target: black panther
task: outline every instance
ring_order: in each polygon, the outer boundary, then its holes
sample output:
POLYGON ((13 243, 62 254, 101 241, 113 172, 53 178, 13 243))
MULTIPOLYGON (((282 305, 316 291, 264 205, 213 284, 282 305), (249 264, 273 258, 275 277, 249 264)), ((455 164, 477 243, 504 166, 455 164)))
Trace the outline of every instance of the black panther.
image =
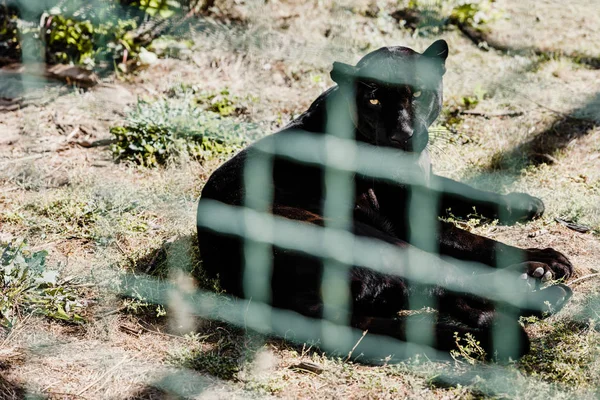
MULTIPOLYGON (((354 66, 335 62, 330 76, 337 85, 322 93, 304 113, 279 132, 264 138, 237 154, 214 172, 202 190, 198 215, 201 220, 203 202, 210 200, 233 206, 243 206, 247 189, 244 185, 244 171, 249 161, 258 160, 266 153, 257 150, 260 146, 288 141, 298 130, 317 140, 348 125, 356 143, 415 157, 414 169, 427 184, 417 187, 354 173, 350 180, 355 192, 349 202, 353 205, 350 228, 354 235, 376 240, 404 249, 418 247, 442 256, 451 262, 440 262, 440 268, 453 268, 452 260, 475 261, 489 267, 489 274, 461 279, 453 289, 414 282, 400 275, 408 267, 406 259, 387 261, 397 268, 398 274, 379 272, 367 265, 351 266, 346 276, 350 295, 350 311, 343 322, 371 333, 407 340, 406 318, 398 316, 399 311, 420 305, 409 301, 411 295, 420 294, 437 306, 437 317, 430 327, 434 347, 443 351, 452 350, 457 345, 453 334, 470 334, 478 340, 490 356, 518 358, 529 351, 529 338, 518 320, 520 316, 540 315, 560 310, 573 293, 567 286, 556 282, 544 289, 528 291, 526 306, 519 307, 469 294, 469 287, 482 284, 499 269, 517 270, 523 279, 532 281, 567 280, 573 273, 573 268, 566 256, 553 249, 519 249, 473 234, 437 217, 450 208, 455 215, 465 216, 473 211, 506 224, 534 219, 542 215, 545 206, 541 200, 523 193, 498 194, 480 191, 461 183, 432 174, 427 150, 428 128, 438 116, 442 107, 442 83, 448 51, 447 42, 439 39, 421 54, 406 47, 385 47, 368 54, 354 66), (435 227, 429 241, 416 240, 408 213, 409 207, 419 213, 436 214, 430 220, 435 227), (435 209, 419 209, 419 204, 411 206, 410 199, 417 193, 437 198, 435 209), (520 340, 508 343, 492 333, 497 327, 514 329, 520 340), (435 243, 434 248, 424 242, 435 243)), ((318 226, 330 224, 324 209, 326 190, 324 168, 277 155, 273 160, 267 191, 272 193, 272 200, 266 209, 273 215, 318 226)), ((270 301, 273 307, 291 310, 312 318, 324 318, 324 304, 322 292, 323 260, 301 252, 271 245, 272 268, 270 301)), ((204 268, 211 276, 218 277, 223 290, 237 297, 248 297, 244 287, 244 244, 239 237, 220 233, 198 224, 198 237, 204 268)), ((514 291, 515 287, 506 287, 507 292, 514 291)))

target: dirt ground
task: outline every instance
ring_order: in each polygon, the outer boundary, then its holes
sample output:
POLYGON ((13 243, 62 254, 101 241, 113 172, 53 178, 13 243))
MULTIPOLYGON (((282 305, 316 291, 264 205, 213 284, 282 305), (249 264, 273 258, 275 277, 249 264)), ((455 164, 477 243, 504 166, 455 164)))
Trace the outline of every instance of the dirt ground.
POLYGON ((10 71, 0 71, 0 96, 6 100, 25 98, 17 110, 0 112, 0 241, 27 239, 32 249, 49 251, 49 263, 69 278, 89 304, 84 325, 58 323, 39 316, 24 317, 10 332, 4 332, 0 352, 0 398, 20 398, 26 393, 42 398, 73 399, 163 399, 176 392, 199 398, 444 398, 503 397, 503 392, 485 392, 471 379, 465 385, 443 386, 433 379, 445 365, 429 362, 372 367, 349 362, 279 340, 244 335, 228 325, 192 317, 182 322, 172 310, 160 317, 152 306, 138 309, 116 294, 123 272, 145 273, 139 269, 173 244, 194 243, 196 204, 204 182, 222 160, 149 169, 115 162, 107 144, 110 127, 120 124, 137 101, 166 97, 171 88, 184 84, 208 90, 228 89, 234 94, 253 98, 243 119, 258 123, 268 131, 275 130, 305 110, 322 91, 333 84, 327 74, 333 61, 356 62, 362 55, 383 45, 404 45, 422 52, 438 36, 446 39, 450 47, 445 84, 446 131, 433 139, 434 168, 438 173, 498 192, 525 191, 544 200, 547 212, 539 221, 513 226, 459 221, 467 229, 519 247, 552 247, 568 255, 576 268, 573 300, 559 315, 527 326, 534 343, 534 355, 508 368, 516 392, 505 396, 517 398, 597 398, 600 385, 600 337, 592 321, 598 321, 600 256, 600 67, 600 6, 581 0, 571 2, 498 0, 493 4, 502 17, 488 24, 490 42, 504 46, 500 49, 478 47, 456 28, 420 35, 403 28, 388 14, 402 6, 392 2, 378 2, 379 12, 373 12, 374 3, 284 0, 269 2, 235 2, 234 12, 245 24, 214 22, 188 33, 194 44, 186 57, 164 59, 131 75, 107 77, 90 90, 77 90, 10 71), (321 374, 307 373, 290 367, 309 360, 324 368, 321 374), (555 221, 555 217, 590 228, 587 233, 579 233, 555 221), (81 224, 81 207, 96 209, 93 219, 81 224), (463 99, 478 96, 478 103, 467 111, 463 99), (571 317, 587 312, 584 324, 573 324, 571 317), (242 348, 246 356, 230 355, 242 348))

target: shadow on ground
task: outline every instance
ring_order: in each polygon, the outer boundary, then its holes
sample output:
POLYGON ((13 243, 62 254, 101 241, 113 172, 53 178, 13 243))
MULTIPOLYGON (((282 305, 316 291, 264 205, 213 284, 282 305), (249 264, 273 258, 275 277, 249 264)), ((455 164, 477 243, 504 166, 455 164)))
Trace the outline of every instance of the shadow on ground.
POLYGON ((530 46, 510 46, 497 39, 492 36, 490 31, 473 26, 467 21, 463 21, 457 16, 452 16, 445 18, 425 9, 421 10, 413 8, 403 8, 393 12, 389 15, 399 22, 402 22, 404 27, 413 30, 432 28, 445 28, 449 26, 455 26, 459 31, 482 51, 496 50, 506 55, 534 55, 545 61, 559 57, 566 58, 577 64, 583 65, 591 69, 600 69, 600 57, 574 52, 566 52, 561 50, 543 49, 530 46))
MULTIPOLYGON (((186 322, 181 330, 177 320, 181 315, 178 303, 164 296, 167 301, 161 305, 166 308, 166 316, 157 316, 156 307, 161 303, 147 304, 144 296, 136 297, 136 293, 142 293, 134 286, 140 284, 137 279, 141 276, 153 282, 162 282, 166 281, 179 283, 184 282, 180 289, 193 291, 198 289, 218 294, 222 293, 217 282, 207 277, 202 270, 202 263, 199 252, 196 235, 187 235, 166 242, 158 248, 150 250, 147 254, 133 262, 133 275, 138 275, 129 281, 127 276, 124 280, 123 287, 128 293, 125 297, 139 304, 133 312, 132 317, 137 319, 139 324, 151 331, 168 332, 175 335, 189 335, 192 343, 185 352, 174 356, 171 360, 172 365, 203 373, 221 380, 233 380, 245 363, 251 361, 255 353, 265 344, 267 337, 227 323, 200 317, 192 314, 183 315, 186 322)), ((149 389, 148 398, 159 398, 154 389, 149 389)))
POLYGON ((549 127, 543 131, 536 134, 533 138, 510 149, 496 154, 491 160, 487 168, 487 172, 499 170, 517 172, 527 165, 537 166, 543 163, 551 164, 555 162, 553 154, 566 148, 574 140, 584 136, 600 126, 600 114, 598 110, 600 106, 600 93, 595 93, 584 107, 576 109, 567 115, 562 116, 549 127))
POLYGON ((8 352, 0 357, 0 399, 13 399, 30 398, 35 399, 36 397, 28 393, 28 392, 23 384, 7 378, 6 376, 15 365, 25 362, 22 353, 12 354, 9 349, 8 352))
POLYGON ((491 37, 489 33, 460 22, 456 22, 456 25, 460 31, 480 49, 486 51, 490 49, 496 50, 504 54, 511 55, 522 54, 520 55, 532 54, 548 60, 559 57, 567 58, 576 64, 580 64, 592 69, 600 69, 600 57, 596 57, 577 53, 570 53, 559 50, 545 50, 537 48, 524 46, 520 47, 509 46, 491 37))

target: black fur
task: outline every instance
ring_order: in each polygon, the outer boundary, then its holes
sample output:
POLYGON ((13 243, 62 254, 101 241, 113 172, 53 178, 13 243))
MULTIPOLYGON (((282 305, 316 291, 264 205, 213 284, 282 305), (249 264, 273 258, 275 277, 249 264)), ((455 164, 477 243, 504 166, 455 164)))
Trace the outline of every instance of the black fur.
MULTIPOLYGON (((439 196, 439 214, 450 207, 455 215, 466 215, 476 206, 478 212, 506 223, 538 217, 544 211, 541 200, 519 193, 505 195, 483 192, 445 178, 432 175, 427 154, 428 128, 437 117, 442 107, 442 81, 448 49, 445 41, 434 42, 422 55, 406 47, 385 47, 367 55, 355 66, 335 62, 331 76, 338 85, 329 89, 316 99, 307 111, 282 130, 260 141, 275 144, 298 129, 318 136, 347 124, 353 124, 355 141, 419 155, 419 163, 414 166, 437 192, 423 193, 423 188, 411 188, 355 174, 352 181, 355 187, 353 229, 355 235, 372 238, 404 248, 421 245, 417 240, 409 244, 411 236, 408 209, 411 192, 439 196), (331 104, 343 104, 335 120, 329 118, 331 104)), ((526 353, 529 348, 528 338, 516 319, 520 315, 540 315, 545 301, 549 301, 555 311, 562 308, 572 293, 564 284, 529 293, 528 298, 530 306, 518 308, 492 302, 463 292, 413 283, 400 276, 381 273, 368 268, 354 266, 347 272, 351 296, 351 314, 348 319, 354 327, 406 340, 405 321, 396 314, 409 307, 409 296, 419 294, 437 305, 439 316, 433 327, 436 348, 449 350, 455 347, 454 332, 470 333, 480 341, 489 354, 516 358, 526 353), (492 330, 498 326, 511 326, 519 332, 521 343, 505 343, 497 337, 492 341, 492 330)), ((437 226, 437 252, 461 260, 477 261, 492 268, 512 267, 539 279, 540 270, 556 279, 569 278, 572 273, 571 263, 564 255, 552 249, 519 249, 478 236, 433 218, 437 226)), ((290 309, 311 317, 322 318, 323 309, 321 294, 322 259, 274 246, 271 285, 271 302, 274 307, 290 309)), ((277 156, 273 162, 272 182, 273 196, 271 212, 282 217, 315 225, 324 225, 323 211, 324 185, 322 168, 300 163, 277 156)), ((218 276, 222 286, 228 293, 241 297, 246 295, 242 282, 243 270, 243 242, 238 238, 218 233, 199 226, 198 235, 205 270, 213 276, 218 276)), ((243 176, 246 160, 263 156, 251 146, 225 163, 213 173, 203 190, 201 200, 210 199, 234 206, 242 206, 245 194, 243 176)), ((458 282, 465 290, 486 280, 486 275, 458 282)), ((408 267, 405 260, 393 260, 399 274, 408 267)), ((453 266, 440 262, 445 269, 453 266)))

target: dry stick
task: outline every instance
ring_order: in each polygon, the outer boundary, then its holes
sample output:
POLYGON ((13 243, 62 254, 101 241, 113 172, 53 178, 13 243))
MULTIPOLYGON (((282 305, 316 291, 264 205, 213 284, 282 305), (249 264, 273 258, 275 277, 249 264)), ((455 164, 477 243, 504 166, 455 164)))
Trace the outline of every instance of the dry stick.
POLYGON ((62 396, 74 396, 78 398, 82 398, 85 399, 85 397, 83 396, 78 395, 73 393, 61 392, 48 391, 45 393, 50 394, 52 394, 62 396))
POLYGON ((581 121, 593 123, 595 121, 587 118, 582 118, 573 116, 563 112, 559 111, 540 103, 519 91, 502 84, 497 84, 505 90, 513 93, 525 99, 541 108, 545 109, 548 111, 558 115, 564 118, 577 121, 581 121))
POLYGON ((106 317, 117 313, 124 310, 129 306, 125 305, 121 307, 107 312, 99 316, 98 319, 102 319, 106 317))
POLYGON ((79 392, 75 396, 80 396, 97 383, 103 379, 103 378, 114 370, 122 364, 127 360, 127 357, 124 357, 124 358, 108 370, 98 378, 85 387, 79 392))
POLYGON ((27 161, 36 159, 44 157, 44 155, 42 154, 38 154, 34 155, 21 158, 9 160, 4 161, 0 162, 0 165, 6 165, 23 161, 27 161))
POLYGON ((60 378, 59 380, 57 380, 48 385, 44 388, 41 391, 41 392, 45 392, 53 386, 56 385, 56 384, 61 382, 60 378))
POLYGON ((584 280, 598 276, 600 276, 600 273, 595 273, 587 275, 586 275, 568 283, 567 282, 567 286, 571 286, 584 280))
POLYGON ((482 112, 471 110, 465 110, 460 112, 463 114, 476 116, 480 116, 488 118, 497 117, 501 117, 505 116, 512 117, 520 116, 524 115, 524 112, 517 111, 511 112, 510 111, 504 112, 489 112, 491 113, 482 112))
POLYGON ((139 322, 139 320, 138 319, 137 323, 142 329, 150 333, 152 333, 169 337, 180 339, 184 339, 184 337, 171 334, 159 331, 160 330, 153 330, 146 327, 139 322))
POLYGON ((350 351, 345 361, 343 362, 348 362, 348 361, 351 357, 353 352, 364 338, 368 332, 368 330, 364 330, 362 335, 354 346, 350 351))
POLYGON ((18 328, 13 329, 5 339, 0 346, 0 348, 4 348, 8 341, 16 336, 16 334, 21 332, 24 328, 25 325, 28 320, 33 314, 34 313, 30 313, 27 317, 25 317, 19 325, 18 328))

